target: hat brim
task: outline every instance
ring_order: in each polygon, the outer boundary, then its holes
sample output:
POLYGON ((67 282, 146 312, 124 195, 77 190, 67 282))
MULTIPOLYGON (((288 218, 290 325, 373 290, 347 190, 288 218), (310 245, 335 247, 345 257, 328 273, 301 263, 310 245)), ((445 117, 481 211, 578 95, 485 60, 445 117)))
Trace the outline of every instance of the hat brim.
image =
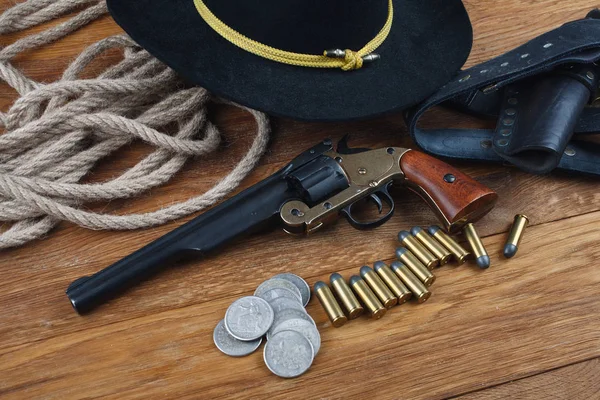
POLYGON ((222 97, 272 115, 315 121, 335 121, 361 119, 407 108, 425 99, 450 80, 464 64, 470 52, 472 44, 472 29, 468 15, 461 0, 395 0, 393 25, 389 36, 376 52, 381 55, 381 59, 358 70, 345 72, 340 69, 321 69, 292 66, 272 61, 247 52, 228 42, 207 25, 197 12, 192 0, 107 0, 109 9, 116 22, 140 45, 192 83, 197 84, 222 97))

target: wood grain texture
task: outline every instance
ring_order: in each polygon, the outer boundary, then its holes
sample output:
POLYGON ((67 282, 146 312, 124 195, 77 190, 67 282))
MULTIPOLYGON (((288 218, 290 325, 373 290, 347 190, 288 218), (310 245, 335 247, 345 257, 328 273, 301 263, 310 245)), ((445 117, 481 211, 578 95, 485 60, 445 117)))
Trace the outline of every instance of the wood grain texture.
POLYGON ((578 363, 537 375, 458 397, 455 400, 492 400, 515 399, 525 400, 548 399, 564 400, 581 399, 600 399, 600 358, 590 360, 578 363))
MULTIPOLYGON (((543 178, 500 166, 455 162, 451 163, 499 193, 498 206, 476 225, 493 260, 489 271, 479 271, 475 265, 439 268, 431 299, 422 305, 408 304, 395 308, 379 321, 355 320, 339 329, 332 328, 318 302, 312 300, 308 308, 323 335, 322 349, 309 373, 296 380, 280 380, 268 372, 259 353, 242 359, 227 358, 212 345, 212 330, 232 300, 251 293, 259 283, 277 273, 288 271, 302 275, 311 285, 337 271, 347 277, 358 272, 359 266, 381 259, 390 261, 397 243, 394 237, 399 230, 437 222, 435 217, 417 196, 405 190, 393 192, 398 208, 391 222, 371 233, 357 232, 342 222, 312 237, 300 240, 278 231, 251 237, 228 248, 220 255, 172 269, 83 318, 73 312, 63 291, 72 280, 101 269, 184 222, 180 221, 138 232, 93 232, 63 223, 46 239, 0 254, 0 386, 1 398, 196 398, 374 398, 441 398, 468 393, 471 398, 486 396, 485 387, 503 388, 501 384, 549 371, 569 380, 569 365, 600 356, 600 272, 595 264, 600 255, 600 193, 596 179, 555 174, 543 178), (506 233, 515 213, 525 213, 532 219, 516 257, 508 262, 500 257, 506 233)), ((466 0, 474 26, 475 43, 468 65, 484 61, 570 20, 583 17, 594 4, 584 0, 490 1, 466 0)), ((234 166, 252 141, 253 123, 243 112, 220 106, 212 109, 211 117, 224 132, 225 142, 218 152, 189 162, 173 181, 143 197, 96 205, 96 209, 117 213, 149 211, 207 190, 234 166)), ((240 190, 270 175, 295 155, 326 137, 336 140, 351 131, 351 146, 412 146, 401 117, 393 115, 368 121, 334 124, 305 123, 283 119, 272 120, 274 133, 270 149, 240 190)), ((19 57, 17 64, 37 79, 53 80, 86 44, 121 31, 108 17, 79 31, 63 41, 19 57)), ((99 182, 130 167, 149 150, 135 143, 107 159, 86 179, 99 182)), ((462 126, 485 127, 491 123, 443 110, 434 110, 423 118, 426 126, 462 126)), ((0 107, 7 109, 15 93, 0 85, 0 107)), ((105 58, 90 67, 90 74, 119 56, 108 52, 105 58)), ((545 381, 559 393, 560 378, 545 381)), ((2 46, 15 41, 16 35, 0 37, 2 46)), ((13 2, 0 0, 2 10, 13 2)))

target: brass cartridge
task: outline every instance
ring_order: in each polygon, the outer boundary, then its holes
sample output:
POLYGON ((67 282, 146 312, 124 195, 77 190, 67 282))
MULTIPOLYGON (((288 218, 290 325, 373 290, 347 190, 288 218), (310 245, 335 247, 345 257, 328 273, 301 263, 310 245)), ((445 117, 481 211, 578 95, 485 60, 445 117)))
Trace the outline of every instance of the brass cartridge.
POLYGON ((439 260, 439 266, 447 264, 452 256, 451 252, 443 246, 420 227, 416 226, 411 229, 411 233, 425 247, 439 260))
POLYGON ((331 322, 334 327, 340 327, 344 325, 347 321, 347 319, 333 295, 331 290, 323 281, 318 281, 314 286, 313 290, 326 312, 331 322))
POLYGON ((422 264, 423 264, 430 270, 439 265, 439 260, 416 239, 410 232, 406 231, 400 231, 398 235, 398 239, 402 245, 412 252, 422 264))
POLYGON ((523 234, 525 229, 529 225, 529 220, 527 216, 522 214, 519 214, 514 217, 514 221, 506 243, 504 249, 504 256, 507 258, 512 258, 516 253, 523 234))
POLYGON ((443 231, 439 226, 433 225, 428 228, 428 231, 431 236, 438 241, 453 254, 455 260, 460 264, 466 263, 467 257, 471 254, 469 252, 450 236, 443 231))
POLYGON ((464 228, 464 232, 466 237, 469 242, 476 259, 476 263, 481 269, 485 269, 489 268, 490 264, 490 259, 488 254, 483 244, 474 227, 473 223, 468 223, 464 228))
POLYGON ((392 262, 391 267, 392 271, 402 280, 411 291, 418 303, 422 303, 426 301, 431 295, 431 293, 415 275, 411 272, 407 266, 399 262, 395 261, 396 262, 392 262))
POLYGON ((367 266, 363 266, 360 270, 360 276, 367 282, 369 286, 377 296, 383 304, 385 308, 389 309, 398 304, 398 299, 386 285, 379 276, 374 270, 367 266))
POLYGON ((354 275, 350 279, 349 283, 352 288, 364 305, 373 319, 377 319, 381 318, 385 314, 387 310, 382 304, 377 297, 371 290, 365 281, 358 276, 354 275))
POLYGON ((408 301, 412 297, 412 293, 400 279, 385 263, 381 261, 377 261, 374 265, 374 269, 384 282, 390 289, 398 299, 398 305, 402 304, 408 301))
POLYGON ((398 259, 410 269, 412 273, 420 279, 426 287, 430 287, 435 281, 435 276, 409 251, 406 248, 400 247, 396 249, 396 255, 398 259))
POLYGON ((334 292, 346 311, 349 320, 355 319, 363 313, 364 309, 342 276, 338 273, 335 273, 330 276, 330 283, 334 292))

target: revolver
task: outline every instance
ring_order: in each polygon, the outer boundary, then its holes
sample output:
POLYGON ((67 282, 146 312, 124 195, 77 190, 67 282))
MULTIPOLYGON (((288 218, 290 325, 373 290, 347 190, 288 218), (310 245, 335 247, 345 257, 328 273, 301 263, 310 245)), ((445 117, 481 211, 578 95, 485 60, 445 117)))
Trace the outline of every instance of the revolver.
POLYGON ((278 226, 293 234, 311 234, 330 224, 340 215, 344 216, 352 226, 358 229, 376 228, 392 218, 395 208, 394 201, 388 192, 392 184, 403 185, 415 192, 426 202, 449 232, 455 232, 467 223, 476 221, 492 209, 498 199, 495 192, 445 163, 421 152, 405 148, 391 147, 377 149, 349 148, 345 136, 334 150, 331 140, 327 139, 302 153, 274 174, 108 267, 91 276, 82 277, 73 282, 65 292, 78 313, 88 312, 134 285, 176 262, 205 255, 217 249, 238 237, 278 226), (378 206, 379 217, 369 222, 356 217, 355 206, 363 200, 370 200, 378 206), (388 212, 382 213, 384 201, 388 206, 388 212))

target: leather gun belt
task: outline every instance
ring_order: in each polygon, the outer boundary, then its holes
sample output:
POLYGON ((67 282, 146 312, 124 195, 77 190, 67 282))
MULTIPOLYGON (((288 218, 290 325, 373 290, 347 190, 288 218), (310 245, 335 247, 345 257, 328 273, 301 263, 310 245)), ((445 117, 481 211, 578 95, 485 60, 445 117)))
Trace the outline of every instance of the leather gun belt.
POLYGON ((596 175, 600 175, 600 141, 592 135, 600 133, 600 109, 592 106, 598 92, 600 74, 600 10, 594 10, 584 19, 571 22, 542 35, 503 55, 463 71, 434 95, 405 115, 411 135, 417 144, 425 151, 438 156, 459 159, 491 161, 511 164, 531 173, 544 174, 556 168, 596 175), (447 106, 467 113, 498 120, 496 129, 419 129, 416 124, 425 112, 436 105, 447 106))

